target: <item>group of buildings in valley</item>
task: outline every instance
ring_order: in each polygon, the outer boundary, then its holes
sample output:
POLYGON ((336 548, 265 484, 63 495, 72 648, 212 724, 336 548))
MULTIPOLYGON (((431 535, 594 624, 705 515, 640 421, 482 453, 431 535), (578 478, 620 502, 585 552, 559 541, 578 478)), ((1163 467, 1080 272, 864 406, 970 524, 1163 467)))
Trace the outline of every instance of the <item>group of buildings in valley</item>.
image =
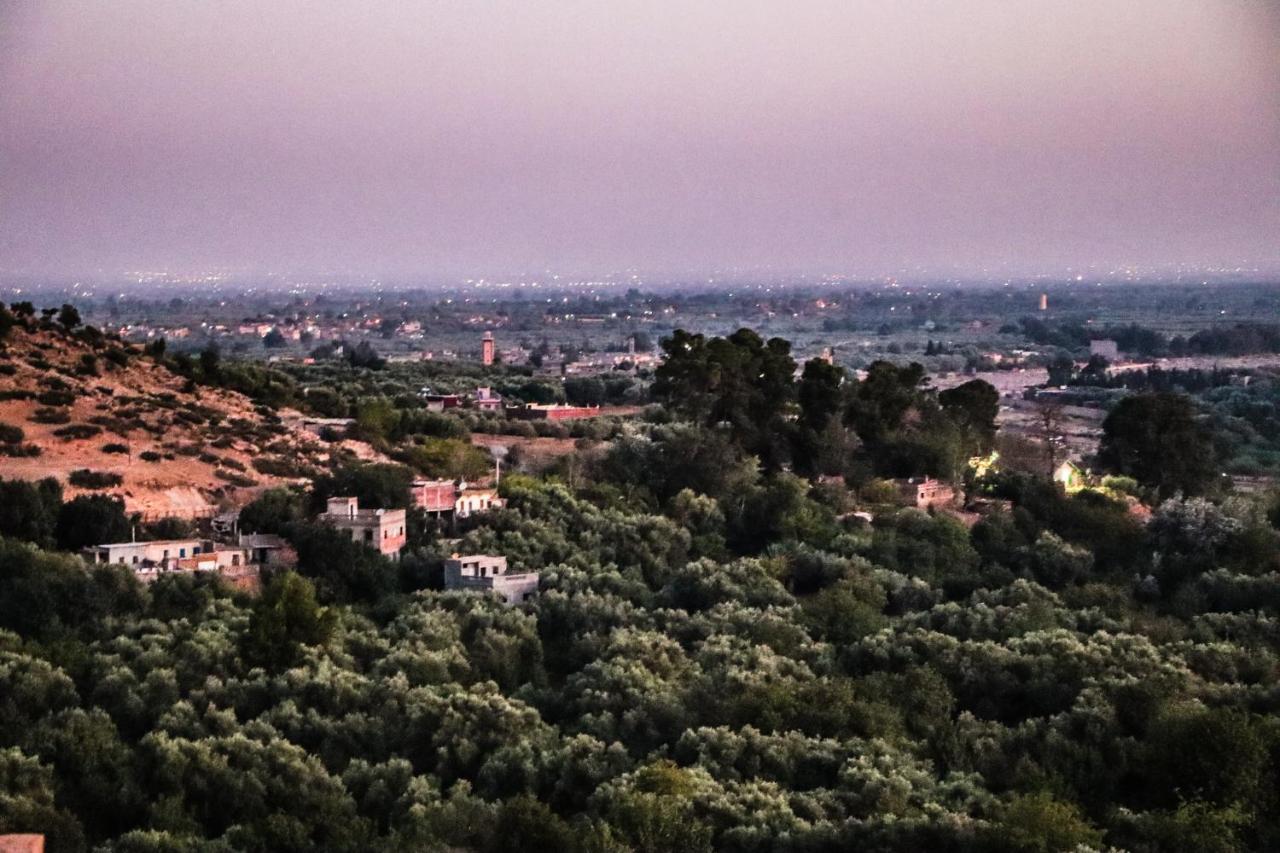
MULTIPOLYGON (((234 583, 252 579, 255 583, 263 568, 289 568, 297 565, 297 555, 286 539, 276 534, 240 533, 228 542, 199 537, 108 543, 87 547, 82 554, 89 563, 127 566, 139 580, 149 583, 166 574, 213 573, 234 583)), ((339 496, 329 498, 318 520, 349 536, 351 541, 370 548, 389 560, 398 561, 407 542, 407 509, 361 508, 357 497, 339 496)), ((523 602, 536 593, 539 577, 536 572, 510 572, 505 556, 464 556, 455 555, 445 562, 445 589, 497 593, 510 604, 523 602)), ((419 479, 410 486, 410 504, 430 516, 462 518, 500 508, 505 504, 494 487, 469 485, 460 481, 419 479)))
POLYGON ((418 393, 429 411, 443 412, 458 409, 470 409, 483 412, 504 414, 508 418, 520 420, 547 420, 558 421, 597 417, 601 414, 600 406, 578 406, 563 404, 537 404, 507 405, 502 398, 489 387, 481 386, 471 394, 437 393, 426 387, 418 393))
POLYGON ((634 334, 626 336, 622 350, 573 355, 545 343, 533 349, 518 344, 501 349, 492 331, 484 331, 476 348, 472 345, 425 348, 429 337, 421 321, 412 319, 391 319, 380 315, 328 317, 322 315, 288 316, 265 314, 235 322, 171 322, 140 320, 132 322, 104 324, 104 328, 131 342, 147 342, 162 339, 194 348, 209 343, 242 346, 257 340, 272 354, 268 361, 313 363, 319 357, 341 358, 346 348, 365 341, 388 350, 387 360, 394 363, 443 360, 477 360, 486 367, 494 364, 531 365, 543 373, 569 376, 650 369, 656 366, 659 358, 653 351, 637 351, 634 334))

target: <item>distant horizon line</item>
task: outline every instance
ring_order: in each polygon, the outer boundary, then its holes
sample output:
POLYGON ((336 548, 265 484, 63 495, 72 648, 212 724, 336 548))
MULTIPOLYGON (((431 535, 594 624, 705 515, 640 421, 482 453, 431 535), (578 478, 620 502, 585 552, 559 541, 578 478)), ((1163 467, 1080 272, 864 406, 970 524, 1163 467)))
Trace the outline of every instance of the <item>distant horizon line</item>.
POLYGON ((196 283, 253 286, 369 286, 411 289, 441 289, 474 287, 667 286, 843 285, 910 284, 988 284, 1021 283, 1068 284, 1086 280, 1158 283, 1155 279, 1199 278, 1217 282, 1253 280, 1280 276, 1280 259, 1273 260, 1208 263, 1115 264, 1099 263, 1051 267, 1006 265, 940 267, 920 264, 876 271, 803 270, 768 266, 723 267, 711 269, 663 270, 631 267, 600 270, 474 271, 470 272, 418 271, 374 271, 354 269, 277 270, 227 266, 80 271, 0 270, 0 289, 16 285, 47 288, 72 288, 82 285, 107 286, 167 286, 196 283))

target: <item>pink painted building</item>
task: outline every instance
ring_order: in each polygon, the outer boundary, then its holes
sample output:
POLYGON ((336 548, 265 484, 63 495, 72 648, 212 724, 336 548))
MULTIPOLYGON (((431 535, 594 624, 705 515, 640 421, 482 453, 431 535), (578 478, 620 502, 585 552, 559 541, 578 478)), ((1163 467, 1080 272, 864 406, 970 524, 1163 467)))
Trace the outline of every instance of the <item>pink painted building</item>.
POLYGON ((320 516, 321 520, 341 530, 349 533, 353 541, 361 543, 376 550, 388 559, 397 560, 406 543, 406 511, 402 509, 360 509, 356 497, 336 497, 328 499, 326 512, 320 516))
POLYGON ((453 512, 457 498, 457 486, 453 480, 429 480, 421 479, 412 482, 410 492, 413 505, 423 510, 429 514, 442 515, 453 512))

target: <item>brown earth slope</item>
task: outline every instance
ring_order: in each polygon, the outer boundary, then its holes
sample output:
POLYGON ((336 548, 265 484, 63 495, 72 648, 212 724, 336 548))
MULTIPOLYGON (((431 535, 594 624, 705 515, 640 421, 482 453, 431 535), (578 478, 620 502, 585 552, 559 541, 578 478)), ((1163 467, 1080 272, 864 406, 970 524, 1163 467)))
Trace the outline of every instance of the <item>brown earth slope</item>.
POLYGON ((231 391, 194 385, 151 358, 114 340, 91 344, 57 329, 27 330, 18 327, 0 346, 0 423, 22 429, 22 440, 0 443, 0 477, 30 479, 57 477, 71 496, 86 490, 70 485, 71 472, 81 469, 120 475, 121 484, 97 490, 123 496, 128 510, 152 518, 169 516, 200 517, 243 502, 263 487, 289 482, 327 457, 326 445, 310 434, 290 429, 269 411, 257 408, 246 396, 231 391))

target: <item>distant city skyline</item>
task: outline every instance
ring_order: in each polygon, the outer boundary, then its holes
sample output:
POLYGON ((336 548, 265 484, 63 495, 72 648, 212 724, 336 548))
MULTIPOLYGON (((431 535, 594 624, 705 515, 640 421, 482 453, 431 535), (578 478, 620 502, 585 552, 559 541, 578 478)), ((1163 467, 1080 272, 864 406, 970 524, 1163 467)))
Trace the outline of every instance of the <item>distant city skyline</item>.
POLYGON ((0 0, 0 274, 122 278, 129 273, 363 274, 445 281, 487 275, 620 273, 884 276, 920 269, 922 276, 972 278, 1145 268, 1276 274, 1280 264, 1280 4, 1245 0, 1053 0, 1032 4, 997 2, 621 2, 321 4, 128 0, 107 4, 0 0))

